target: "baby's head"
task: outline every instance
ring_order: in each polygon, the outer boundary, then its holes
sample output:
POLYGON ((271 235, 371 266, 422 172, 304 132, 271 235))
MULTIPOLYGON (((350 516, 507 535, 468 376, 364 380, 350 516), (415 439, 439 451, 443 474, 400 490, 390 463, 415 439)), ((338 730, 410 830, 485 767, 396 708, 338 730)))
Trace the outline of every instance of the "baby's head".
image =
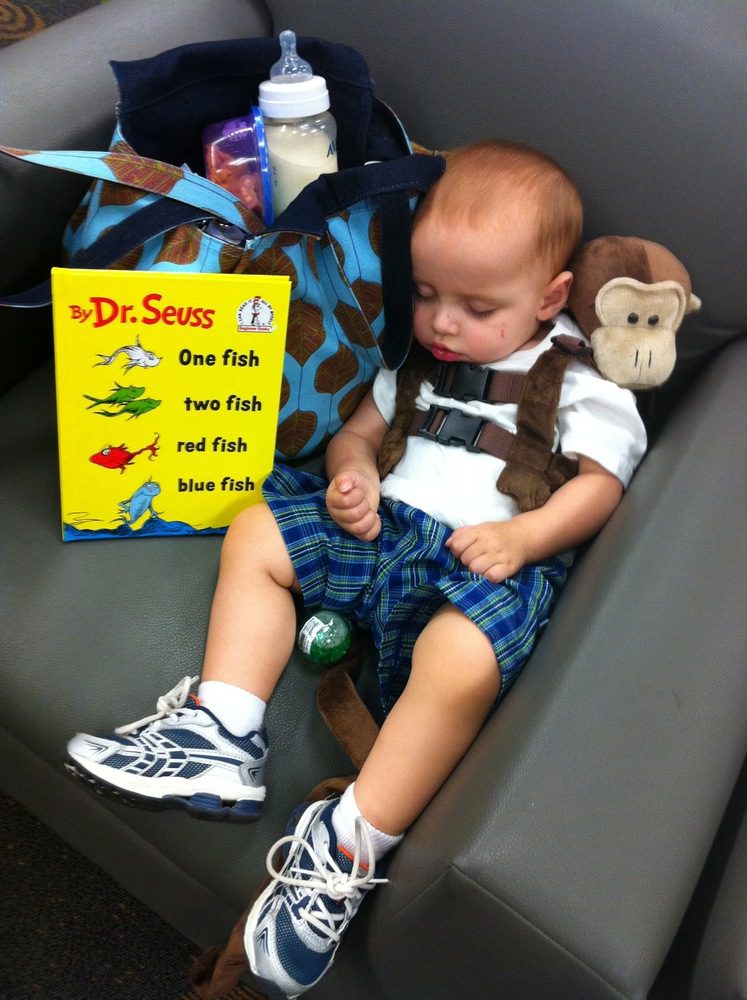
POLYGON ((413 227, 412 252, 415 293, 415 338, 441 360, 464 360, 482 364, 498 360, 531 345, 538 339, 541 324, 553 318, 565 305, 572 280, 567 265, 581 237, 582 207, 575 185, 554 161, 538 151, 513 143, 487 141, 446 153, 447 171, 426 196, 418 210, 413 227))

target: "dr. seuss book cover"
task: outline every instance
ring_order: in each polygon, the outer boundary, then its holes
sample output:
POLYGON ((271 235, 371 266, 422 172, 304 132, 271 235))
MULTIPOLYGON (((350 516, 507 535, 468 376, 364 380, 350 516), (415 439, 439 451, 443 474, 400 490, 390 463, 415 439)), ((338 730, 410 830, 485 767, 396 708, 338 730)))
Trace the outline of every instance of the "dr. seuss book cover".
POLYGON ((64 541, 210 533, 222 533, 240 509, 261 498, 261 487, 273 464, 290 290, 289 278, 249 275, 189 274, 54 268, 52 276, 62 527, 64 541))

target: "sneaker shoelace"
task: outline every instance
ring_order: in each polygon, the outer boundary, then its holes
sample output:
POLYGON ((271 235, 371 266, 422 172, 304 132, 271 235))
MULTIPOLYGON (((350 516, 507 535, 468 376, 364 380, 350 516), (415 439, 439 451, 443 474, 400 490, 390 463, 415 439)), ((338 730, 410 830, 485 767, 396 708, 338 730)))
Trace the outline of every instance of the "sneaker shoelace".
POLYGON ((348 921, 354 914, 363 893, 378 884, 386 883, 387 879, 374 877, 373 866, 369 868, 361 861, 361 849, 364 841, 368 857, 373 858, 373 845, 371 836, 362 818, 357 817, 355 832, 355 846, 350 873, 343 871, 327 850, 321 858, 305 838, 293 834, 280 838, 269 851, 267 857, 267 869, 272 878, 311 897, 305 911, 305 919, 319 934, 331 943, 339 942, 348 921), (292 864, 286 872, 277 870, 274 863, 275 852, 285 844, 299 848, 302 855, 307 855, 312 867, 306 869, 299 864, 292 864), (343 910, 330 910, 324 898, 343 903, 343 910))
POLYGON ((185 676, 177 685, 168 692, 158 698, 155 713, 132 723, 115 728, 114 732, 118 735, 127 735, 153 723, 157 729, 158 724, 174 716, 185 705, 192 686, 200 679, 196 677, 185 676))

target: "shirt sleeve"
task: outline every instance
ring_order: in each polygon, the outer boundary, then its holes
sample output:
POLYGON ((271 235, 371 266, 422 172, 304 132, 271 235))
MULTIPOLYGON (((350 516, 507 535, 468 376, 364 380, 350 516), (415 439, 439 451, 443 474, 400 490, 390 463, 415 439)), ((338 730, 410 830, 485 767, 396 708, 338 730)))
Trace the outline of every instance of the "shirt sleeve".
POLYGON ((593 459, 614 475, 627 487, 646 449, 647 435, 632 392, 622 388, 575 361, 567 370, 558 411, 558 427, 561 452, 572 458, 583 456, 593 459))
POLYGON ((382 416, 390 426, 395 414, 396 400, 397 372, 381 368, 376 376, 372 388, 374 401, 382 416))

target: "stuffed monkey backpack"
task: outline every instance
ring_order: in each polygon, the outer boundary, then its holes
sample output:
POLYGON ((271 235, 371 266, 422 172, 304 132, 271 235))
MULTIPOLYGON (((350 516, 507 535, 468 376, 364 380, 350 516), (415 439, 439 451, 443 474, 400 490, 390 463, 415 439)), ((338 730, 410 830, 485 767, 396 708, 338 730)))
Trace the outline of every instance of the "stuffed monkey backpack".
POLYGON ((565 369, 574 358, 597 369, 604 376, 622 387, 637 391, 659 387, 672 373, 676 357, 675 334, 686 313, 699 309, 700 301, 693 295, 689 275, 681 262, 662 245, 632 237, 602 237, 584 245, 571 265, 575 277, 568 304, 591 344, 565 335, 553 339, 553 347, 541 355, 526 375, 492 372, 467 363, 443 363, 435 367, 432 357, 416 345, 398 375, 396 416, 379 452, 379 471, 383 478, 403 455, 408 435, 419 434, 441 442, 487 452, 506 462, 496 487, 514 498, 521 512, 542 506, 557 488, 577 473, 577 462, 553 451, 555 421, 565 369), (415 410, 415 400, 424 377, 433 381, 436 394, 464 401, 472 399, 518 404, 516 434, 453 409, 433 407, 426 413, 415 410))

